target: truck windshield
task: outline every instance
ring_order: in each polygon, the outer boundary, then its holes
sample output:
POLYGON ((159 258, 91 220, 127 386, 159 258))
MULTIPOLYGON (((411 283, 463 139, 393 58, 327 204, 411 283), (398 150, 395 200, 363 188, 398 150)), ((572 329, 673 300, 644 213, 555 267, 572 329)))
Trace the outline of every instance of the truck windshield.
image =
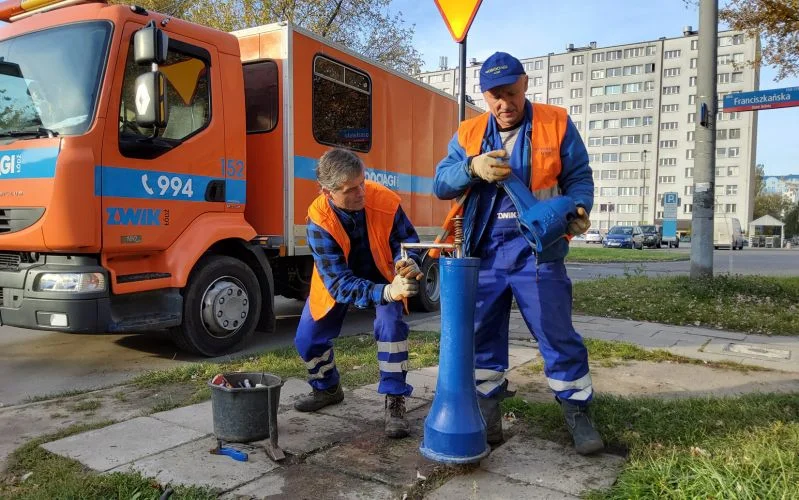
POLYGON ((0 137, 34 135, 45 129, 63 135, 80 135, 87 131, 92 122, 106 60, 111 27, 108 22, 87 22, 42 30, 0 41, 0 137))

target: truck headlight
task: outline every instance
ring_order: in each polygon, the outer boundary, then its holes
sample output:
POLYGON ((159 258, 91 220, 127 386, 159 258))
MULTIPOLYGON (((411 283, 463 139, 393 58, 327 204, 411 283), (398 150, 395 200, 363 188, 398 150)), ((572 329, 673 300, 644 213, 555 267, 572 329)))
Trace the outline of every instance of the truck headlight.
POLYGON ((95 292, 105 290, 106 283, 105 276, 101 273, 45 273, 38 276, 34 284, 34 291, 71 292, 95 292))

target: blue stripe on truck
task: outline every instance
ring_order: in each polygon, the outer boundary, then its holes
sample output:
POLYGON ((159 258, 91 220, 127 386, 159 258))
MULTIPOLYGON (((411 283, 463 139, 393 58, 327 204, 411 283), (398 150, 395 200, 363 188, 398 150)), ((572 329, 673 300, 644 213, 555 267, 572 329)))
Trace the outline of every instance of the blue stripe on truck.
POLYGON ((31 148, 25 149, 0 151, 0 180, 19 179, 36 179, 51 178, 55 177, 56 168, 56 164, 59 152, 59 148, 31 148))
POLYGON ((206 189, 209 183, 216 180, 225 180, 226 203, 246 204, 246 181, 241 179, 230 179, 170 172, 101 166, 96 166, 95 171, 95 195, 113 197, 143 199, 162 199, 178 201, 204 202, 206 189))
MULTIPOLYGON (((379 183, 395 191, 406 192, 418 194, 433 195, 433 178, 399 173, 371 168, 366 168, 366 178, 379 183)), ((318 159, 316 159, 300 156, 294 156, 294 174, 296 178, 316 181, 315 170, 318 159)))

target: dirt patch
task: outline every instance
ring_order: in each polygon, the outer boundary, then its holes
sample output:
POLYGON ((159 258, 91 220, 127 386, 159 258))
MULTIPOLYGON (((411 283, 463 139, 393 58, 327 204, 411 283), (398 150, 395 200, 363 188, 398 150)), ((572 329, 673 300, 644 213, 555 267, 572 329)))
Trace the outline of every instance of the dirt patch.
MULTIPOLYGON (((628 361, 613 367, 591 366, 591 372, 595 393, 634 397, 685 398, 707 396, 725 396, 756 392, 799 392, 799 381, 794 373, 774 371, 758 371, 744 372, 698 365, 667 362, 654 362, 628 361)), ((536 362, 534 361, 510 372, 508 377, 512 386, 517 389, 517 395, 532 401, 552 401, 552 395, 543 373, 534 373, 526 368, 536 362)))

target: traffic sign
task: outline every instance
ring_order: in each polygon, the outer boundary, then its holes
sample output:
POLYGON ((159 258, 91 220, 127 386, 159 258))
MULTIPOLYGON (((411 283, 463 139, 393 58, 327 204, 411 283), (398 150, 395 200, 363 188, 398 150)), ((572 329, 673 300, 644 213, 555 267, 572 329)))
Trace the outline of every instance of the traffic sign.
POLYGON ((799 87, 774 89, 749 92, 735 93, 724 96, 723 107, 723 112, 734 112, 799 106, 799 87))
POLYGON ((677 209, 680 203, 680 200, 677 192, 668 192, 663 194, 663 210, 662 233, 662 241, 669 242, 669 245, 677 241, 676 235, 677 225, 677 209))
POLYGON ((469 29, 480 6, 482 0, 434 0, 454 40, 459 43, 465 39, 469 29))

